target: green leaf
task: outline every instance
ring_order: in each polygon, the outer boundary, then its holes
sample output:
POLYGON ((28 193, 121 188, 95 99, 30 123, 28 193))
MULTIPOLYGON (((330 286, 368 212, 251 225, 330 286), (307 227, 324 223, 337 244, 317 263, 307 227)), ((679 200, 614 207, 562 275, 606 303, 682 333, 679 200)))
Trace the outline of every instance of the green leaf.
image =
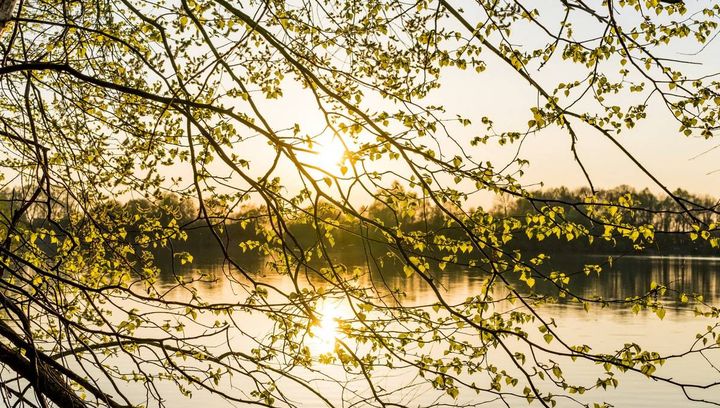
POLYGON ((413 268, 409 265, 404 265, 403 268, 404 273, 406 277, 408 277, 412 276, 415 272, 414 268, 413 268))

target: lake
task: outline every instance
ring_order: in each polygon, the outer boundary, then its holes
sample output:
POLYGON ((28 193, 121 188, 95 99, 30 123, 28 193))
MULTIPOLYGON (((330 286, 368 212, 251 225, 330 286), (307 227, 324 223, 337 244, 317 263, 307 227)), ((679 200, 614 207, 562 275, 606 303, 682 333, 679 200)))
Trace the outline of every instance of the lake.
MULTIPOLYGON (((587 344, 596 352, 611 352, 630 342, 635 342, 645 349, 667 354, 675 354, 687 351, 696 339, 695 335, 718 323, 717 319, 694 317, 693 305, 676 300, 680 293, 700 294, 708 304, 717 305, 720 297, 720 258, 644 257, 567 257, 553 261, 546 267, 581 272, 583 263, 596 263, 604 266, 603 273, 587 275, 580 273, 573 277, 570 287, 573 292, 588 298, 621 299, 644 294, 656 283, 667 286, 670 290, 664 299, 666 312, 662 320, 650 310, 642 310, 636 314, 628 308, 610 304, 606 308, 594 305, 587 311, 577 303, 559 301, 539 306, 542 316, 555 319, 558 332, 571 344, 587 344)), ((708 404, 688 401, 680 388, 660 382, 652 381, 640 374, 613 372, 620 386, 600 392, 593 389, 576 398, 582 403, 603 401, 618 407, 700 407, 708 404)), ((417 376, 417 369, 377 369, 374 374, 383 390, 401 389, 388 396, 388 401, 407 406, 456 405, 509 406, 493 397, 462 390, 456 400, 433 389, 417 376)), ((311 384, 319 393, 338 406, 367 406, 368 386, 355 375, 349 375, 334 364, 318 364, 316 373, 298 368, 295 373, 306 379, 312 377, 311 384)), ((707 352, 668 362, 655 373, 679 381, 707 383, 720 380, 720 354, 716 348, 707 352)), ((431 305, 436 302, 435 294, 427 284, 415 275, 407 277, 396 268, 389 267, 365 277, 367 285, 375 285, 404 292, 400 302, 406 305, 431 305)), ((486 276, 449 268, 443 272, 437 271, 435 281, 448 303, 457 303, 481 293, 486 276)), ((209 263, 192 267, 216 277, 216 281, 194 284, 199 296, 209 301, 232 302, 243 296, 242 286, 228 281, 224 265, 209 263)), ((332 353, 338 325, 347 309, 340 303, 323 307, 324 317, 307 344, 314 354, 332 353)), ((604 371, 603 366, 579 361, 574 364, 556 359, 561 364, 565 376, 574 384, 584 384, 589 388, 604 371)), ((280 379, 278 385, 285 388, 287 398, 299 406, 326 406, 317 396, 280 379)), ((242 315, 246 335, 259 340, 266 338, 272 329, 263 314, 242 315)), ((225 406, 215 398, 201 391, 195 391, 191 399, 170 397, 165 404, 175 407, 194 407, 204 403, 210 406, 225 406)), ((690 397, 720 402, 720 388, 715 387, 708 390, 688 390, 690 397)), ((288 277, 266 272, 261 280, 281 288, 291 288, 288 277)), ((511 365, 507 356, 497 350, 489 350, 488 355, 498 366, 511 365)), ((161 277, 161 284, 169 288, 176 280, 167 270, 161 277)), ((527 406, 525 399, 508 397, 510 406, 527 406)), ((536 289, 539 294, 557 295, 539 282, 536 289)), ((527 325, 531 338, 541 338, 534 325, 527 325)), ((510 306, 499 303, 493 307, 500 313, 508 312, 510 306)), ((557 406, 581 406, 576 402, 560 399, 557 406)), ((172 290, 169 297, 182 298, 187 294, 172 290)), ((238 341, 237 348, 250 340, 239 337, 227 341, 238 341)), ((227 385, 241 390, 245 385, 238 381, 227 385)), ((257 260, 255 267, 262 269, 263 261, 257 260)), ((170 396, 172 388, 160 386, 170 396)), ((431 354, 440 354, 440 350, 430 350, 431 354)), ((482 376, 473 381, 483 382, 482 376)))

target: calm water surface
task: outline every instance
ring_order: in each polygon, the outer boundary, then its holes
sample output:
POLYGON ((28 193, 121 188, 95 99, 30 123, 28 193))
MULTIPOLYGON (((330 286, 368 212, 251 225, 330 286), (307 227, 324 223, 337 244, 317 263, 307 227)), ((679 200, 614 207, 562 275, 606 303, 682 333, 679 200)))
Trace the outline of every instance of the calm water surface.
MULTIPOLYGON (((610 353, 632 341, 645 349, 667 354, 683 353, 691 348, 696 334, 705 331, 706 327, 720 323, 717 319, 694 317, 693 306, 669 298, 664 299, 667 312, 662 320, 650 311, 640 311, 637 315, 626 308, 593 306, 587 313, 579 304, 563 302, 539 306, 542 316, 555 319, 558 331, 568 344, 587 344, 596 352, 610 353)), ((545 266, 548 270, 581 271, 583 263, 603 264, 604 270, 600 275, 579 273, 571 282, 571 291, 589 298, 621 299, 647 293, 653 281, 680 292, 701 294, 707 303, 720 305, 720 258, 672 258, 634 257, 614 258, 611 263, 607 257, 587 258, 567 258, 556 260, 545 266)), ((577 398, 584 403, 606 402, 616 407, 651 408, 707 407, 711 405, 689 401, 678 387, 650 380, 638 373, 616 374, 620 387, 604 391, 592 390, 577 398)), ((442 406, 465 405, 487 407, 505 407, 509 406, 486 396, 465 390, 454 400, 434 390, 411 369, 382 370, 378 369, 373 375, 381 388, 390 389, 410 385, 394 396, 391 401, 408 406, 442 406)), ((338 407, 363 407, 359 395, 369 395, 367 385, 355 377, 349 378, 339 366, 318 365, 314 374, 297 370, 295 374, 311 381, 316 390, 338 407)), ((181 397, 173 384, 157 381, 156 386, 165 400, 161 402, 150 396, 142 383, 128 383, 122 391, 142 401, 149 398, 149 407, 206 408, 241 406, 228 403, 200 390, 193 390, 192 398, 181 397)), ((669 362, 657 370, 656 374, 682 382, 712 383, 720 380, 720 351, 716 349, 707 353, 669 362)), ((215 281, 196 284, 198 295, 210 302, 236 302, 247 297, 241 286, 227 281, 220 263, 196 264, 182 273, 193 274, 201 270, 215 276, 215 281)), ((432 304, 437 300, 432 290, 416 276, 407 277, 396 268, 386 268, 385 272, 372 274, 373 283, 402 291, 405 304, 432 304)), ((435 277, 448 303, 460 302, 481 292, 485 276, 449 268, 435 277)), ((249 336, 214 340, 217 351, 231 344, 234 349, 251 349, 250 338, 263 339, 272 328, 262 314, 234 316, 249 336)), ((537 355, 540 359, 557 361, 569 383, 591 387, 604 372, 601 366, 581 361, 574 363, 556 357, 537 355)), ((342 317, 343 309, 330 306, 324 312, 327 318, 309 347, 318 354, 333 350, 333 317, 342 317)), ((295 405, 303 407, 325 407, 309 392, 279 378, 277 383, 295 405)), ((687 390, 690 397, 720 402, 720 386, 707 390, 687 390)), ((223 390, 249 393, 249 384, 228 377, 220 383, 223 390)), ((496 366, 511 369, 511 363, 502 352, 492 349, 487 355, 496 366)), ((262 281, 281 287, 290 288, 287 278, 267 272, 262 281)), ((174 286, 175 278, 169 267, 161 277, 161 284, 167 288, 174 286)), ((532 339, 543 342, 536 323, 526 328, 532 339)), ((119 360, 111 363, 124 372, 133 369, 125 362, 119 360)), ((558 399, 558 407, 576 407, 580 405, 565 399, 558 399)), ((513 399, 509 407, 529 406, 525 399, 513 399)), ((536 289, 541 293, 557 295, 538 282, 536 289)), ((183 298, 187 293, 171 291, 170 297, 183 298)), ((483 374, 469 380, 481 384, 485 378, 483 374)), ((441 355, 441 351, 428 347, 422 351, 441 355)), ((509 346, 522 352, 522 346, 508 341, 509 346)), ((262 270, 262 261, 257 261, 253 268, 262 270)), ((127 304, 128 309, 143 305, 127 304)))
MULTIPOLYGON (((671 354, 687 351, 695 340, 695 334, 718 322, 712 319, 694 316, 692 306, 668 299, 666 303, 667 314, 662 320, 649 310, 636 314, 625 308, 594 306, 587 312, 577 304, 561 303, 540 306, 544 315, 555 318, 559 331, 570 344, 588 344, 597 352, 611 352, 630 342, 638 343, 645 349, 671 354)), ((636 257, 615 258, 610 263, 607 257, 587 258, 564 258, 549 266, 565 271, 582 270, 582 262, 604 264, 604 271, 600 275, 580 276, 571 283, 572 291, 587 297, 624 298, 646 293, 654 281, 681 292, 702 294, 707 303, 718 305, 720 297, 720 258, 636 257)), ((688 401, 679 388, 664 383, 651 381, 640 374, 616 374, 621 383, 618 388, 601 392, 589 391, 579 398, 585 401, 604 401, 618 407, 701 407, 710 405, 688 401)), ((670 361, 656 372, 680 381, 707 383, 720 380, 720 354, 716 350, 705 354, 707 361, 699 355, 687 359, 670 361)), ((449 270, 436 276, 447 300, 456 303, 479 293, 484 277, 456 270, 449 270)), ((388 287, 400 289, 406 293, 406 302, 420 304, 433 303, 435 298, 429 287, 415 277, 407 278, 402 273, 384 272, 382 277, 374 276, 378 284, 382 279, 388 287)), ((216 301, 237 299, 237 289, 222 278, 222 266, 215 264, 194 266, 215 273, 218 282, 198 284, 199 294, 206 299, 216 301)), ((570 383, 591 386, 604 371, 601 366, 583 362, 570 364, 557 359, 570 383)), ((437 403, 453 404, 453 399, 436 399, 436 394, 419 386, 409 388, 398 402, 413 406, 437 403)), ((350 406, 356 397, 347 389, 342 391, 318 378, 317 389, 340 406, 350 406)), ((196 407, 201 402, 219 406, 218 402, 201 393, 195 393, 192 399, 179 399, 167 402, 174 407, 196 407)), ((505 405, 495 401, 486 401, 483 396, 465 391, 455 403, 494 407, 505 405)), ((388 387, 406 382, 414 373, 397 370, 385 373, 381 383, 388 387)), ((690 396, 720 401, 720 387, 707 391, 688 390, 690 396)), ((291 397, 301 406, 321 406, 306 393, 298 390, 291 397)), ((260 337, 265 323, 263 316, 249 316, 248 325, 256 327, 260 337)), ((322 373, 336 379, 344 375, 337 367, 325 366, 322 373)), ((264 279, 280 286, 285 286, 284 277, 267 275, 264 279)), ((560 399, 558 406, 579 406, 560 399)), ((511 406, 528 406, 524 400, 518 400, 511 406)), ((357 392, 367 391, 363 384, 357 384, 357 392)), ((499 355, 494 359, 502 366, 503 356, 499 355)), ((169 286, 173 278, 168 274, 165 278, 169 286)), ((542 284, 537 289, 543 291, 542 284)))

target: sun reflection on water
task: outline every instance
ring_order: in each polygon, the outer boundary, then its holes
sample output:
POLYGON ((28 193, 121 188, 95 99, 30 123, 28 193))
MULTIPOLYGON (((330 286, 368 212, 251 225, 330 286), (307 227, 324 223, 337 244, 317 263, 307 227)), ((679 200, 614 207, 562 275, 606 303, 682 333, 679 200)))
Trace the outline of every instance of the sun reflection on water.
POLYGON ((312 326, 308 343, 310 350, 313 355, 320 355, 330 353, 334 351, 336 343, 340 335, 338 322, 341 316, 337 304, 325 303, 319 309, 316 313, 321 317, 318 325, 312 326))

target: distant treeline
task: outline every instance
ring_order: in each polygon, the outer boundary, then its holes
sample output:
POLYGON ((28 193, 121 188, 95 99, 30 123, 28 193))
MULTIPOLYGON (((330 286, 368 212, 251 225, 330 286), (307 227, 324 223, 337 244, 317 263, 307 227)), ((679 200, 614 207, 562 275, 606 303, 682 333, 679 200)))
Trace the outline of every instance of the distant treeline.
MULTIPOLYGON (((447 205, 452 211, 440 209, 427 199, 421 199, 414 193, 397 186, 378 194, 374 202, 359 209, 362 215, 373 222, 362 225, 347 221, 337 209, 328 205, 298 210, 294 219, 283 219, 285 231, 280 233, 279 224, 264 207, 255 205, 233 207, 221 198, 206 200, 203 213, 199 209, 196 201, 173 194, 164 194, 154 199, 132 199, 124 202, 108 201, 105 207, 95 209, 109 224, 116 223, 126 229, 126 241, 154 251, 188 252, 211 259, 223 255, 218 239, 232 257, 249 257, 264 246, 279 245, 283 239, 293 248, 312 249, 321 240, 345 256, 372 250, 382 253, 386 239, 378 225, 415 233, 429 244, 414 251, 429 253, 440 253, 430 239, 438 235, 460 242, 466 239, 465 232, 451 219, 453 214, 471 219, 479 215, 500 224, 503 220, 524 220, 528 215, 537 214, 550 207, 562 208, 563 220, 582 226, 591 236, 602 237, 605 225, 587 214, 589 200, 617 207, 618 220, 629 225, 651 225, 656 233, 653 240, 644 243, 643 253, 660 254, 712 254, 718 251, 702 240, 691 240, 689 232, 698 221, 708 225, 717 221, 717 199, 707 196, 697 196, 683 190, 673 191, 673 197, 655 195, 647 189, 639 191, 626 185, 593 193, 585 188, 571 190, 564 187, 534 191, 526 199, 501 194, 490 210, 479 208, 466 211, 447 205), (182 232, 182 238, 176 233, 164 234, 171 229, 182 232), (153 231, 155 240, 147 240, 148 231, 153 231)), ((633 241, 625 239, 611 240, 595 239, 591 246, 585 236, 569 241, 550 234, 540 242, 521 233, 514 233, 513 238, 503 245, 508 249, 518 249, 532 252, 613 254, 638 252, 633 241)), ((9 192, 1 192, 5 232, 13 211, 23 203, 9 192)), ((81 228, 84 221, 61 212, 53 217, 58 228, 81 228)), ((43 216, 16 221, 32 227, 49 227, 43 216)))
MULTIPOLYGON (((593 194, 588 188, 569 189, 565 187, 553 188, 535 191, 531 194, 535 200, 499 198, 490 212, 508 217, 523 217, 529 213, 537 213, 538 207, 545 204, 564 208, 566 219, 585 226, 592 235, 598 236, 603 234, 604 225, 590 219, 585 213, 586 206, 575 204, 588 202, 591 196, 598 202, 610 203, 617 206, 619 220, 630 225, 651 225, 655 232, 654 240, 646 245, 642 253, 653 254, 677 255, 692 254, 703 255, 720 254, 719 249, 714 249, 703 240, 692 240, 690 234, 693 230, 693 225, 701 224, 707 227, 718 222, 719 199, 706 195, 697 195, 681 189, 672 191, 672 196, 655 194, 648 189, 638 190, 630 186, 623 185, 615 188, 597 191, 593 194)), ((542 247, 555 253, 563 252, 578 253, 626 253, 637 252, 630 240, 595 240, 592 246, 586 241, 580 240, 569 242, 550 237, 541 243, 521 238, 512 242, 520 248, 542 247)))
MULTIPOLYGON (((655 194, 647 189, 637 190, 629 185, 593 192, 586 188, 570 189, 563 187, 545 189, 531 192, 532 199, 499 195, 491 209, 476 208, 464 212, 447 203, 450 214, 461 214, 471 219, 479 213, 492 216, 498 223, 507 218, 523 219, 529 214, 537 214, 547 207, 563 208, 565 220, 585 227, 590 235, 601 237, 606 226, 586 214, 590 197, 596 202, 618 206, 618 220, 629 225, 651 225, 655 232, 654 240, 644 243, 644 254, 712 254, 718 251, 702 240, 691 241, 689 233, 698 221, 708 225, 718 221, 718 199, 705 195, 695 195, 683 190, 674 190, 672 196, 655 194)), ((278 232, 264 207, 250 205, 235 209, 227 209, 219 202, 206 203, 210 213, 217 215, 218 224, 213 235, 205 220, 197 220, 198 210, 193 201, 168 195, 160 206, 144 200, 131 200, 123 205, 132 212, 161 218, 161 223, 166 223, 169 217, 175 218, 188 235, 187 241, 176 243, 177 250, 192 250, 218 254, 216 239, 221 238, 232 254, 249 254, 278 232)), ((356 221, 348 222, 338 210, 328 205, 321 205, 318 209, 309 208, 298 212, 295 219, 285 220, 290 233, 285 235, 286 241, 305 249, 315 247, 319 238, 331 243, 335 253, 343 253, 347 256, 372 249, 381 254, 387 239, 378 228, 370 224, 359 225, 356 221), (326 221, 315 224, 315 216, 326 221)), ((431 200, 419 198, 417 194, 398 186, 378 194, 373 202, 359 209, 363 216, 389 228, 399 228, 406 232, 416 232, 431 242, 433 236, 441 234, 449 239, 466 240, 465 233, 450 219, 450 215, 433 204, 431 200)), ((552 235, 540 242, 518 232, 507 244, 508 249, 528 250, 532 252, 613 254, 638 252, 631 240, 625 239, 610 240, 596 239, 589 246, 589 240, 581 237, 569 242, 552 235)), ((433 252, 433 245, 429 245, 422 251, 433 252)))

